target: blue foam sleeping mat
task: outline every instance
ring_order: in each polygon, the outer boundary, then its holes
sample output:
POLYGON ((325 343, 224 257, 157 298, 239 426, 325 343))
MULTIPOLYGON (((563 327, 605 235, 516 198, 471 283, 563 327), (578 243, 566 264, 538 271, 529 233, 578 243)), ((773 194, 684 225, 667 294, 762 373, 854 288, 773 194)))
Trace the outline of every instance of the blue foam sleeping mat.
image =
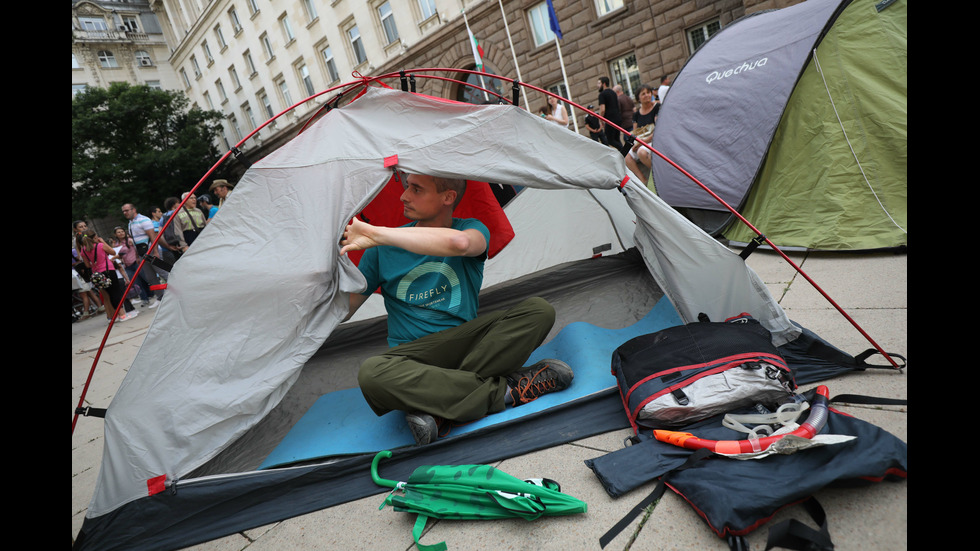
MULTIPOLYGON (((670 302, 664 296, 646 316, 632 325, 621 329, 604 329, 585 322, 575 322, 567 325, 552 340, 535 350, 529 358, 528 365, 545 358, 555 358, 566 362, 573 368, 575 375, 572 385, 564 391, 546 395, 530 403, 503 411, 463 425, 452 426, 447 436, 443 427, 442 438, 463 434, 539 412, 614 387, 616 382, 610 371, 610 359, 614 350, 630 339, 683 323, 670 302)), ((323 457, 368 453, 415 444, 402 412, 394 411, 378 418, 368 405, 357 387, 329 393, 319 398, 261 465, 262 469, 323 457)))

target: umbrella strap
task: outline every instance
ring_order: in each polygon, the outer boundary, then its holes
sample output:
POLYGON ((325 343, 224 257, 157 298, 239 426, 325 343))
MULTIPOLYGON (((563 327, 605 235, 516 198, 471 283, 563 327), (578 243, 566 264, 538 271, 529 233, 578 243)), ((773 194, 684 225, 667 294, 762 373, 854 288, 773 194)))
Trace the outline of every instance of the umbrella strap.
POLYGON ((437 544, 427 545, 420 543, 420 539, 426 523, 428 519, 427 515, 419 514, 413 528, 413 537, 419 551, 444 551, 448 548, 445 542, 441 542, 437 544))

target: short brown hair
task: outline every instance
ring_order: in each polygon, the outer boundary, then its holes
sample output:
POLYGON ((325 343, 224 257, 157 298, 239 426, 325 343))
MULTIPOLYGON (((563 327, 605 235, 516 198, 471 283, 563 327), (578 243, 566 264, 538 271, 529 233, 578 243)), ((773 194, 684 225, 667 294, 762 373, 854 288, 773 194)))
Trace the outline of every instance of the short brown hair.
POLYGON ((466 190, 466 179, 455 179, 436 177, 432 177, 437 191, 441 193, 450 190, 456 191, 456 198, 453 205, 453 210, 457 207, 461 200, 466 190))

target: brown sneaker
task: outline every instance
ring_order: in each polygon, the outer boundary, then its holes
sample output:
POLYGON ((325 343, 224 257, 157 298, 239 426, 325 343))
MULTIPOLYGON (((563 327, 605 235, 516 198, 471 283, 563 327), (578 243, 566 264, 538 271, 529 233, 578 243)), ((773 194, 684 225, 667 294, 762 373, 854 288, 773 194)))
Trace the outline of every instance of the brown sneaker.
POLYGON ((563 390, 569 387, 574 377, 572 370, 566 363, 555 359, 547 359, 538 362, 530 367, 524 368, 506 377, 507 382, 510 387, 510 397, 515 407, 533 401, 543 395, 563 390))

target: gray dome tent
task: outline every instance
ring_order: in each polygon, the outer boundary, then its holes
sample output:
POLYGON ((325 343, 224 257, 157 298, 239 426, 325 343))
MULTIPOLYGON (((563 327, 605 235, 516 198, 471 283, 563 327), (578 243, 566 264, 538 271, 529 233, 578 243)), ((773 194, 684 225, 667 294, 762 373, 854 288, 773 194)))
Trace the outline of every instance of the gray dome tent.
MULTIPOLYGON (((800 334, 756 275, 743 261, 674 211, 639 182, 627 178, 621 157, 614 151, 511 106, 472 106, 367 85, 362 96, 333 110, 287 144, 251 167, 214 219, 172 271, 167 294, 135 360, 106 413, 104 459, 78 543, 81 548, 139 547, 162 548, 178 547, 305 512, 358 496, 352 491, 323 491, 325 465, 202 476, 197 471, 257 425, 281 402, 299 378, 304 366, 348 314, 348 293, 362 290, 366 283, 354 265, 338 255, 340 238, 347 221, 367 205, 389 179, 393 165, 404 171, 528 186, 531 193, 522 193, 506 211, 523 237, 504 249, 496 266, 488 266, 488 281, 506 285, 532 271, 593 255, 592 234, 615 241, 618 250, 636 246, 648 271, 684 321, 694 321, 702 311, 715 320, 746 311, 764 323, 779 344, 794 340, 800 334), (563 217, 572 222, 564 235, 553 232, 563 217), (580 221, 605 219, 605 227, 584 227, 580 221), (301 498, 301 488, 312 488, 308 500, 301 498), (582 213, 587 204, 600 216, 582 213)), ((597 425, 593 417, 576 425, 597 425)))

